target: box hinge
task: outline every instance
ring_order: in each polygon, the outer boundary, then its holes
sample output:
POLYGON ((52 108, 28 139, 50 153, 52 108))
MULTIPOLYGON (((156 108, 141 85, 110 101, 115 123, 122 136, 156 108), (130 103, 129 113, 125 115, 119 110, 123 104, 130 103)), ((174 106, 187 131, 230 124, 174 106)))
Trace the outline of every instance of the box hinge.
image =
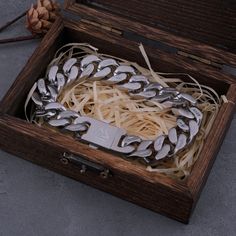
POLYGON ((105 30, 116 34, 121 35, 123 34, 123 31, 119 30, 109 26, 100 24, 96 22, 85 19, 81 19, 81 22, 92 25, 94 26, 105 30))

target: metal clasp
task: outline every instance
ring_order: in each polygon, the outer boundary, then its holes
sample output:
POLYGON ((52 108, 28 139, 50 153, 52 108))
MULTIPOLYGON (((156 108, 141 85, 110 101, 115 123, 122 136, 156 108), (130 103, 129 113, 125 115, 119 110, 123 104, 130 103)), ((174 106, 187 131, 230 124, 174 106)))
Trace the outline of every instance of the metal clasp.
POLYGON ((97 146, 111 150, 118 152, 127 154, 132 152, 133 150, 134 152, 134 147, 130 146, 124 147, 120 147, 119 144, 122 138, 122 137, 126 135, 126 131, 124 129, 116 127, 104 122, 88 117, 83 116, 76 119, 75 123, 88 123, 89 127, 86 133, 81 136, 81 139, 87 142, 97 146))

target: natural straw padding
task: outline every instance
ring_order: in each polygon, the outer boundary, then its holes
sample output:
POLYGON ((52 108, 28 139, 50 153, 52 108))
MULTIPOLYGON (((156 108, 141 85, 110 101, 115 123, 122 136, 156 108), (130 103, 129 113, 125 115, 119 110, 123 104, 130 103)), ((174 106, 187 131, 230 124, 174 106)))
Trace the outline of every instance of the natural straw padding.
MULTIPOLYGON (((161 104, 156 103, 155 106, 148 106, 144 100, 136 100, 132 98, 125 92, 117 89, 115 85, 106 85, 101 82, 89 81, 89 78, 84 81, 77 80, 75 84, 64 89, 58 98, 60 102, 70 109, 80 113, 112 124, 116 126, 124 128, 128 134, 138 135, 144 138, 153 140, 161 134, 166 134, 171 127, 175 126, 176 117, 171 113, 169 109, 164 108, 161 104)), ((122 64, 131 65, 147 77, 152 81, 160 82, 160 78, 166 86, 175 87, 179 89, 179 91, 188 93, 197 99, 199 107, 203 113, 203 119, 200 131, 193 143, 183 151, 177 154, 174 158, 170 158, 160 162, 159 166, 155 168, 147 167, 147 171, 162 173, 175 178, 182 179, 189 175, 194 164, 198 158, 203 146, 204 141, 210 130, 220 107, 222 100, 214 90, 208 86, 200 85, 194 78, 187 74, 159 73, 152 70, 141 67, 135 63, 112 56, 98 53, 97 49, 87 44, 75 44, 66 45, 56 53, 55 57, 51 64, 52 65, 56 63, 61 65, 67 60, 72 57, 82 58, 86 54, 96 54, 103 58, 108 57, 118 59, 122 64), (181 75, 190 78, 193 82, 188 84, 178 77, 181 75)), ((142 46, 141 50, 146 62, 147 57, 142 46)), ((151 68, 150 63, 147 67, 151 68)))

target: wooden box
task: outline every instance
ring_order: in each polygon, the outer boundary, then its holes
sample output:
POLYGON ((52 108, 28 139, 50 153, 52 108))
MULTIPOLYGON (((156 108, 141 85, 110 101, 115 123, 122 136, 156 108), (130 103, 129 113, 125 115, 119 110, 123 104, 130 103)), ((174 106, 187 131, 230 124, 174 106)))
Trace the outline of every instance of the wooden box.
POLYGON ((198 199, 230 122, 234 111, 236 99, 236 81, 233 74, 236 63, 235 30, 235 3, 231 1, 212 0, 207 2, 201 2, 192 0, 164 1, 139 1, 85 0, 73 1, 67 0, 66 5, 66 17, 58 19, 44 38, 0 104, 0 146, 3 150, 62 174, 80 181, 129 201, 150 209, 182 222, 187 223, 198 199), (180 72, 187 73, 195 77, 200 83, 211 86, 220 94, 225 94, 229 102, 222 105, 199 158, 195 164, 190 176, 183 181, 173 179, 160 174, 147 172, 144 167, 132 163, 105 151, 91 149, 88 145, 79 142, 58 132, 54 132, 27 122, 24 117, 24 103, 30 89, 36 80, 44 74, 47 66, 60 46, 72 42, 87 42, 99 48, 101 52, 107 53, 133 61, 145 66, 138 49, 139 42, 143 43, 152 63, 154 69, 165 72, 180 72), (72 162, 67 163, 63 157, 64 153, 73 154, 72 162), (92 168, 85 173, 81 173, 81 162, 92 168), (107 178, 99 172, 109 169, 111 174, 107 178))

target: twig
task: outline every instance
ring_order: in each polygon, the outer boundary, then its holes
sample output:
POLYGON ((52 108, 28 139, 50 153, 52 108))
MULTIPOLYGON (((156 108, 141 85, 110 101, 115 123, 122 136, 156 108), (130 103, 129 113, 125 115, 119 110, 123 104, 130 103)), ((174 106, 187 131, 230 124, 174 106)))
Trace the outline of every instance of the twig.
POLYGON ((12 24, 14 23, 26 15, 27 11, 25 11, 25 12, 18 16, 12 20, 8 22, 2 26, 0 28, 0 33, 2 31, 8 27, 12 24))
POLYGON ((40 38, 40 36, 30 35, 26 36, 23 36, 11 38, 6 39, 2 39, 0 40, 0 44, 3 44, 16 42, 30 40, 36 39, 40 38))

